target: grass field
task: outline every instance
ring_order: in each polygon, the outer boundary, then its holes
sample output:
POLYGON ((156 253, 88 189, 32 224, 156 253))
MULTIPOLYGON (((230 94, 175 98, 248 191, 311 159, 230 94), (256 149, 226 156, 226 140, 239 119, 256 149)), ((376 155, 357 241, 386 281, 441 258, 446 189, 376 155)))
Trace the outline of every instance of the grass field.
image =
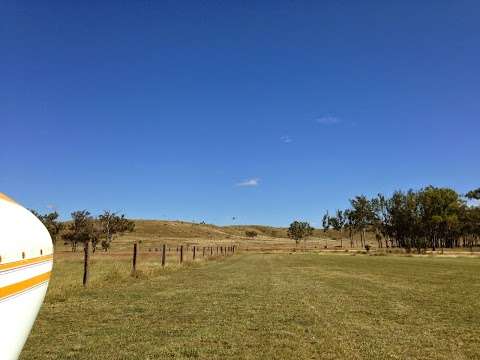
POLYGON ((81 259, 57 258, 47 298, 20 359, 317 359, 480 359, 480 258, 460 258, 306 254, 241 254, 218 261, 199 262, 181 267, 171 266, 163 270, 154 261, 142 262, 138 278, 130 277, 130 262, 106 257, 92 262, 92 280, 88 289, 81 288, 81 259))

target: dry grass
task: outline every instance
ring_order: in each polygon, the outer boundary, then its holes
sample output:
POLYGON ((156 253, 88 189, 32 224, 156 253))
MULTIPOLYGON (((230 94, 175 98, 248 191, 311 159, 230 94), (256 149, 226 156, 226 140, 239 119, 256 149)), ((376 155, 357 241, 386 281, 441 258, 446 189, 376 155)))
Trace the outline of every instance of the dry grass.
POLYGON ((344 252, 345 256, 329 254, 242 254, 219 261, 199 262, 179 267, 172 262, 166 269, 161 269, 156 258, 141 258, 138 277, 130 276, 130 262, 121 258, 105 256, 95 258, 92 264, 92 278, 88 290, 81 287, 81 256, 57 257, 53 277, 46 301, 20 359, 112 359, 423 359, 478 359, 480 355, 478 344, 480 316, 479 280, 480 262, 478 258, 417 257, 350 255, 344 252))

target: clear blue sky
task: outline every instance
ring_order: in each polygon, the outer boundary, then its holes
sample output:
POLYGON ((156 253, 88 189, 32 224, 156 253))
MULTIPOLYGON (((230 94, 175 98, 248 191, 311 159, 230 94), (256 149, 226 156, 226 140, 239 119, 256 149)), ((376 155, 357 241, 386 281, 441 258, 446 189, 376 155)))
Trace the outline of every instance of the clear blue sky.
POLYGON ((0 189, 27 206, 44 212, 56 207, 65 217, 73 210, 86 208, 95 213, 105 209, 125 211, 130 217, 196 220, 224 224, 235 222, 286 225, 294 219, 305 219, 318 226, 323 211, 348 206, 348 198, 361 193, 368 195, 426 185, 451 186, 462 192, 480 185, 479 147, 480 141, 480 3, 476 1, 313 1, 309 2, 277 1, 246 2, 194 1, 81 1, 73 2, 3 1, 0 5, 0 112, 1 146, 0 189))

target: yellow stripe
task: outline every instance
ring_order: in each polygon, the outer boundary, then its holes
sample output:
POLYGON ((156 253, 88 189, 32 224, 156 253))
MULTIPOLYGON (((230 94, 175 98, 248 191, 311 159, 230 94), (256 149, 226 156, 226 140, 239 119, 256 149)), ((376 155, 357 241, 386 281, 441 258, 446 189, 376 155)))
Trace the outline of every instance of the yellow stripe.
POLYGON ((0 193, 0 199, 3 200, 17 204, 14 200, 2 193, 0 193))
POLYGON ((19 267, 36 263, 43 262, 43 261, 53 259, 53 254, 49 254, 51 255, 46 255, 34 258, 26 259, 8 263, 2 264, 0 264, 0 271, 3 270, 7 270, 19 267))
POLYGON ((5 298, 19 293, 42 283, 49 280, 51 273, 52 272, 48 272, 43 274, 21 281, 17 283, 13 284, 0 288, 0 300, 5 298))

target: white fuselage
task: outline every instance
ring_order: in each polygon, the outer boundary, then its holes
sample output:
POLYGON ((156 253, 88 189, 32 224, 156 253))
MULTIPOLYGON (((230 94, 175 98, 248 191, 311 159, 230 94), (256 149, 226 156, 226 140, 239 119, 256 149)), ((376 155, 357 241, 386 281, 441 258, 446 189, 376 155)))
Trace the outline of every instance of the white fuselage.
POLYGON ((1 321, 0 330, 0 360, 13 360, 17 359, 29 334, 44 298, 47 289, 53 262, 53 248, 50 235, 41 222, 30 212, 0 193, 0 317, 1 321))

